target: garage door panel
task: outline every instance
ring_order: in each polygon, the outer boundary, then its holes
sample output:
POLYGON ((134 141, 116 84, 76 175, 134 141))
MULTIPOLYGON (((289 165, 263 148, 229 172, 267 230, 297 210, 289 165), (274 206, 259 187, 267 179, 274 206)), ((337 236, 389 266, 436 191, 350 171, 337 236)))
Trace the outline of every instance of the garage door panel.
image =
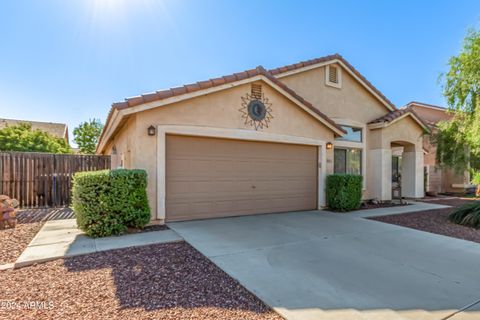
POLYGON ((168 135, 166 153, 166 219, 170 221, 264 213, 300 210, 316 209, 317 167, 317 147, 295 145, 195 137, 175 136, 168 135))

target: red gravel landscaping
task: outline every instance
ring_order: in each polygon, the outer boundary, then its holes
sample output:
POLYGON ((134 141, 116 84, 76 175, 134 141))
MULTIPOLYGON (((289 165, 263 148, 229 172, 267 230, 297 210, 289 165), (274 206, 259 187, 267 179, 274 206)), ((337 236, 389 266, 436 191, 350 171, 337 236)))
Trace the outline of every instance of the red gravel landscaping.
POLYGON ((476 242, 480 243, 480 230, 455 224, 448 221, 447 218, 454 208, 474 200, 475 199, 461 198, 456 198, 450 199, 429 200, 428 203, 432 203, 448 205, 452 206, 452 208, 439 209, 384 216, 370 218, 369 219, 416 229, 433 233, 457 238, 476 242))
POLYGON ((189 245, 183 242, 178 243, 162 244, 102 252, 55 261, 14 270, 7 270, 2 273, 3 279, 0 288, 0 298, 20 303, 27 301, 42 304, 47 308, 26 308, 23 304, 17 310, 8 310, 4 306, 0 306, 0 319, 172 319, 283 319, 258 299, 189 245))
POLYGON ((0 230, 0 265, 16 262, 16 260, 41 228, 46 221, 53 220, 71 218, 75 216, 70 208, 53 208, 51 209, 30 209, 20 210, 17 214, 17 226, 14 228, 8 228, 4 230, 0 230))
POLYGON ((33 223, 21 223, 17 224, 16 228, 9 228, 4 230, 0 230, 0 265, 11 263, 15 262, 16 260, 41 228, 44 222, 35 222, 33 223))

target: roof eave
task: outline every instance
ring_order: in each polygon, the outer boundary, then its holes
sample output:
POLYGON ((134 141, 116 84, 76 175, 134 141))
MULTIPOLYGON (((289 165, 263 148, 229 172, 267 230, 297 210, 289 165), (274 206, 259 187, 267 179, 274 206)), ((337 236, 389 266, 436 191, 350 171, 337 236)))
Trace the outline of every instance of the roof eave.
POLYGON ((299 106, 316 119, 331 130, 338 136, 342 136, 347 133, 332 120, 322 113, 316 108, 312 106, 309 102, 299 96, 291 89, 260 66, 261 67, 257 67, 258 74, 251 76, 247 78, 193 92, 170 97, 165 99, 143 103, 130 107, 124 103, 117 103, 113 104, 104 128, 100 137, 96 152, 102 153, 110 140, 112 135, 115 131, 117 126, 125 116, 135 113, 186 100, 211 93, 221 91, 236 86, 261 80, 267 83, 285 96, 291 101, 299 106))

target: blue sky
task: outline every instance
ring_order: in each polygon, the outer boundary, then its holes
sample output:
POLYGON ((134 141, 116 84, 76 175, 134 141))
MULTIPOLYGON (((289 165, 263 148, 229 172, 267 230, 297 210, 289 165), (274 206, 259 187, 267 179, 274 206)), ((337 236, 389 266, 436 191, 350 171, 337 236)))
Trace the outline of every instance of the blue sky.
POLYGON ((270 68, 339 52, 398 107, 412 100, 444 105, 438 76, 447 70, 447 58, 458 53, 468 28, 478 26, 480 11, 480 1, 258 1, 109 0, 10 0, 0 1, 0 118, 14 118, 68 123, 71 131, 79 123, 90 118, 99 118, 104 121, 112 102, 121 101, 126 97, 240 71, 260 65, 270 68))

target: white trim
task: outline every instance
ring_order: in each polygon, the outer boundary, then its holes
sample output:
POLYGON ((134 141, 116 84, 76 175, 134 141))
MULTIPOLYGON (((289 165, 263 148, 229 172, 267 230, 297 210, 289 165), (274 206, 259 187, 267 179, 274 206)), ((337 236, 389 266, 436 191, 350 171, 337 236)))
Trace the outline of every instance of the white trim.
POLYGON ((321 209, 326 206, 326 193, 325 189, 326 185, 327 170, 327 166, 326 147, 324 143, 322 145, 318 145, 318 172, 317 177, 318 175, 317 190, 317 209, 321 209))
POLYGON ((318 194, 317 205, 319 209, 325 205, 325 195, 324 193, 326 173, 326 162, 325 141, 303 137, 267 133, 243 129, 236 129, 196 126, 170 125, 157 125, 157 212, 156 217, 160 220, 165 220, 166 214, 166 155, 166 138, 167 134, 231 139, 242 140, 296 144, 317 146, 319 151, 319 161, 320 159, 318 174, 318 194))
POLYGON ((342 88, 342 67, 338 65, 334 65, 337 71, 337 78, 338 82, 337 83, 333 82, 330 81, 330 76, 329 78, 330 73, 330 69, 333 64, 329 64, 326 66, 325 75, 325 85, 340 89, 342 88))
POLYGON ((337 63, 341 66, 355 79, 361 84, 384 105, 388 110, 393 111, 396 109, 393 107, 386 101, 359 77, 348 67, 343 62, 338 59, 333 59, 333 60, 320 63, 300 68, 289 71, 275 75, 275 77, 280 78, 299 73, 325 66, 325 65, 337 63))
POLYGON ((157 126, 157 152, 156 156, 157 160, 157 186, 157 200, 156 198, 157 211, 156 218, 164 221, 166 212, 165 208, 166 204, 165 202, 166 196, 166 130, 160 130, 160 126, 157 126))

